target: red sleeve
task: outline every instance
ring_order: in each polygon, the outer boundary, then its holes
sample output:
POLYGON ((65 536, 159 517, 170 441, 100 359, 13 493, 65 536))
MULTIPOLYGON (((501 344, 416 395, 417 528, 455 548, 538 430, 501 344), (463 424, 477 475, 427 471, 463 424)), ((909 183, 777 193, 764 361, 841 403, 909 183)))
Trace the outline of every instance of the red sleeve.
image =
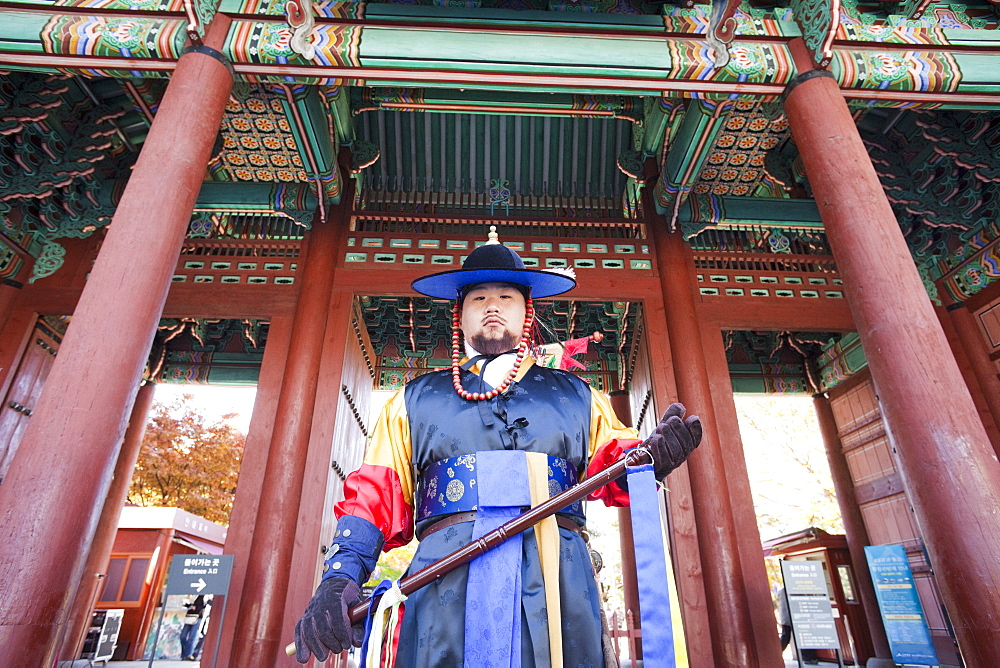
POLYGON ((385 539, 383 551, 388 551, 396 547, 408 544, 414 535, 413 510, 403 495, 402 486, 396 471, 389 467, 365 463, 359 469, 347 476, 344 488, 345 499, 333 506, 336 518, 346 515, 360 517, 374 524, 382 533, 385 539))
MULTIPOLYGON (((641 439, 625 438, 615 438, 598 448, 591 460, 587 470, 587 477, 598 473, 620 459, 625 450, 635 447, 641 443, 641 439)), ((591 493, 588 498, 592 500, 599 500, 612 507, 629 507, 630 499, 628 492, 619 486, 618 481, 614 481, 591 493)))

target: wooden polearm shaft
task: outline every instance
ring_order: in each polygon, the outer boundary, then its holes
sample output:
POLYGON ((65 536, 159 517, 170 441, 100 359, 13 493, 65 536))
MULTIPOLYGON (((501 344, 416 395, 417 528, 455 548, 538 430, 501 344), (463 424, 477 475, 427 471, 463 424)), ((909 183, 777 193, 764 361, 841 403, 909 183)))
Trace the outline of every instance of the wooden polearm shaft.
MULTIPOLYGON (((576 485, 567 489, 479 538, 474 540, 414 574, 402 579, 399 584, 400 591, 406 596, 486 552, 514 536, 581 499, 626 473, 628 467, 652 462, 652 457, 647 449, 639 447, 628 451, 614 463, 576 485)), ((376 600, 369 598, 350 609, 348 614, 353 625, 366 617, 376 600)), ((295 653, 295 646, 293 642, 286 647, 286 652, 289 656, 295 653)))

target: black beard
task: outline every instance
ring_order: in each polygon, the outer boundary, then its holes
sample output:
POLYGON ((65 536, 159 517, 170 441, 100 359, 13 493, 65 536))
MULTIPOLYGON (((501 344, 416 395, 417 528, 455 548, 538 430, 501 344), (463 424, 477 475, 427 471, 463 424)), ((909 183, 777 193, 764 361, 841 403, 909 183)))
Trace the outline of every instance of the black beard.
POLYGON ((481 354, 493 356, 499 355, 507 352, 517 347, 519 341, 511 332, 504 332, 500 338, 487 338, 480 334, 475 335, 469 338, 469 342, 472 347, 481 354))

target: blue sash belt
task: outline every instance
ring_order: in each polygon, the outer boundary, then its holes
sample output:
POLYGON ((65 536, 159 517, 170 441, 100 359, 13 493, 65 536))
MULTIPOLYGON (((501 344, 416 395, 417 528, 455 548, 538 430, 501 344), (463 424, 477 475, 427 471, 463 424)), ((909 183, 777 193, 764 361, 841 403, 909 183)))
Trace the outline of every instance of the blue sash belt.
POLYGON ((665 543, 660 507, 660 498, 651 463, 627 468, 636 567, 638 580, 643 659, 647 665, 673 668, 677 665, 676 660, 665 543))
MULTIPOLYGON (((518 533, 491 550, 480 555, 469 564, 464 636, 464 668, 521 668, 521 567, 523 534, 518 533)), ((482 500, 473 529, 473 540, 480 538, 521 513, 521 508, 531 504, 526 452, 501 450, 478 453, 483 463, 477 479, 482 500)))
MULTIPOLYGON (((479 494, 476 485, 476 454, 466 454, 438 461, 429 465, 422 474, 417 494, 416 519, 418 523, 440 515, 478 510, 479 494)), ((577 472, 568 460, 548 455, 549 492, 552 497, 577 483, 577 472)), ((584 520, 582 501, 578 501, 559 512, 584 520)))

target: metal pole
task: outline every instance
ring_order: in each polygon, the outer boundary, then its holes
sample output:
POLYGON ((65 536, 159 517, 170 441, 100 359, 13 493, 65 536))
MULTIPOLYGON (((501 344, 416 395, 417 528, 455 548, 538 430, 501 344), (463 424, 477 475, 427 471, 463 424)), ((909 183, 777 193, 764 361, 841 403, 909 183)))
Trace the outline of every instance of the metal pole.
POLYGON ((161 604, 161 612, 154 637, 149 659, 148 668, 152 668, 157 648, 159 635, 161 630, 163 620, 165 613, 165 609, 168 596, 165 592, 161 604))
MULTIPOLYGON (((228 600, 228 596, 223 596, 223 602, 218 622, 220 631, 216 633, 216 639, 212 662, 212 668, 216 668, 216 663, 218 658, 221 639, 221 631, 228 600)), ((207 627, 206 632, 207 634, 207 627)))

